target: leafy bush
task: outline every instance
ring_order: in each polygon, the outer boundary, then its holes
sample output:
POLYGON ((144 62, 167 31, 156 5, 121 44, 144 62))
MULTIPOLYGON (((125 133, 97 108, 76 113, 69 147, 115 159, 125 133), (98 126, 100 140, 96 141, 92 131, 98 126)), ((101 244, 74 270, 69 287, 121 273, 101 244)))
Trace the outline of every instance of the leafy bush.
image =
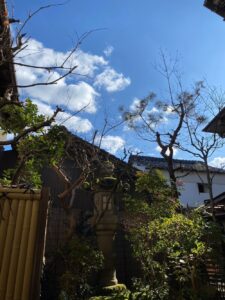
POLYGON ((41 185, 41 177, 40 175, 43 167, 55 165, 59 163, 64 153, 64 149, 68 134, 65 128, 54 123, 54 118, 52 119, 38 113, 38 107, 30 99, 26 99, 21 105, 15 106, 6 106, 0 110, 3 116, 0 120, 0 128, 5 133, 13 134, 15 137, 12 145, 18 154, 16 167, 5 171, 5 172, 0 180, 0 184, 4 185, 19 184, 26 184, 27 186, 40 187, 41 185), (32 131, 27 130, 32 128, 32 131))
MULTIPOLYGON (((198 299, 207 299, 206 295, 202 298, 202 286, 207 287, 207 279, 204 262, 207 258, 219 259, 221 252, 221 235, 220 230, 215 223, 205 221, 200 214, 194 211, 184 214, 181 213, 180 206, 176 199, 171 198, 170 188, 166 183, 161 174, 157 171, 152 171, 148 174, 139 174, 136 184, 136 191, 134 195, 126 197, 125 202, 126 208, 125 219, 124 223, 132 246, 133 254, 140 264, 143 274, 141 278, 134 280, 134 292, 131 299, 198 299)), ((208 299, 212 299, 210 295, 208 299)))
POLYGON ((103 256, 101 252, 96 249, 92 246, 93 242, 92 240, 88 240, 88 238, 82 238, 75 236, 64 248, 60 254, 63 260, 63 263, 65 267, 65 270, 60 279, 61 291, 60 300, 66 299, 71 300, 83 299, 87 299, 87 296, 91 294, 92 287, 89 283, 90 275, 97 271, 102 267, 103 263, 103 256))

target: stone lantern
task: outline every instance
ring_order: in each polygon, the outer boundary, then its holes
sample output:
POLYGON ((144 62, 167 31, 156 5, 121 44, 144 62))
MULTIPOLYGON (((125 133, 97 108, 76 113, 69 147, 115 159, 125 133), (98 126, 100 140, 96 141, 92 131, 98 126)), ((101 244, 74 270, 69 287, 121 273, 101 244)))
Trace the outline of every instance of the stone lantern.
POLYGON ((95 206, 94 215, 94 219, 96 231, 97 240, 99 249, 102 251, 104 258, 104 266, 101 274, 100 281, 100 286, 105 286, 116 285, 118 282, 116 277, 115 262, 115 255, 113 249, 113 245, 116 229, 117 229, 118 219, 115 213, 114 204, 114 187, 116 179, 112 175, 112 165, 110 168, 106 168, 106 164, 103 165, 104 171, 103 176, 99 178, 99 181, 97 185, 97 188, 94 194, 94 202, 95 206), (108 169, 108 172, 105 170, 108 169))

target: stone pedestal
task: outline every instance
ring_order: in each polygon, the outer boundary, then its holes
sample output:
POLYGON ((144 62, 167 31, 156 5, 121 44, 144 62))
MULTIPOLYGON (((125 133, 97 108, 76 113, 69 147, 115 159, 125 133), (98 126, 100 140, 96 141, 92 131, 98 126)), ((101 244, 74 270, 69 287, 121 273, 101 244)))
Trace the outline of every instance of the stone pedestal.
POLYGON ((97 221, 96 228, 96 232, 98 245, 104 256, 104 267, 101 274, 100 281, 100 286, 105 286, 116 285, 118 282, 116 277, 115 262, 115 255, 113 249, 113 244, 116 230, 118 221, 117 217, 114 212, 113 201, 112 197, 111 192, 106 191, 96 192, 94 199, 96 208, 95 211, 96 223, 97 221))

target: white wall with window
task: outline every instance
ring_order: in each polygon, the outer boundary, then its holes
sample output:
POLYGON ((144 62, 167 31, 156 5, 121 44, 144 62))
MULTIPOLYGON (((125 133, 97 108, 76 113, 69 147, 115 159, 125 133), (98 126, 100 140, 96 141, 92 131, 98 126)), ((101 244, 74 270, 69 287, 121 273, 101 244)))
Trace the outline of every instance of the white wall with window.
MULTIPOLYGON (((186 175, 185 171, 183 172, 178 172, 175 174, 179 177, 178 182, 178 187, 180 194, 180 199, 183 206, 187 206, 196 207, 204 203, 204 200, 209 199, 209 193, 207 181, 206 173, 202 172, 196 172, 194 171, 186 175)), ((213 195, 214 197, 225 191, 225 173, 213 173, 213 195)), ((165 170, 161 170, 165 176, 169 181, 169 173, 165 170)))
MULTIPOLYGON (((175 173, 178 178, 178 189, 180 193, 180 200, 183 206, 197 207, 204 203, 204 200, 209 199, 207 180, 206 173, 202 171, 201 172, 193 171, 189 172, 185 171, 181 172, 181 171, 175 173)), ((224 173, 210 173, 213 177, 213 195, 214 197, 220 194, 225 191, 225 170, 224 173)), ((162 172, 169 182, 169 175, 167 170, 161 168, 161 172, 162 172)), ((136 165, 134 164, 132 165, 141 170, 146 171, 146 169, 144 165, 141 166, 140 164, 136 165)))

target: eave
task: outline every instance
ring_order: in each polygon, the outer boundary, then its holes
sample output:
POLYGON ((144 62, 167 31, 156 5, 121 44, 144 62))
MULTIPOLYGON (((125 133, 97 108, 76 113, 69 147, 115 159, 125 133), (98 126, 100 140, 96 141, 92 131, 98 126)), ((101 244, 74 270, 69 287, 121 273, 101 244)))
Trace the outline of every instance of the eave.
POLYGON ((206 7, 219 15, 224 18, 225 18, 225 1, 223 0, 205 0, 204 5, 206 7))
POLYGON ((203 130, 205 132, 213 133, 217 133, 222 137, 224 137, 225 131, 225 108, 223 108, 206 126, 203 130))

